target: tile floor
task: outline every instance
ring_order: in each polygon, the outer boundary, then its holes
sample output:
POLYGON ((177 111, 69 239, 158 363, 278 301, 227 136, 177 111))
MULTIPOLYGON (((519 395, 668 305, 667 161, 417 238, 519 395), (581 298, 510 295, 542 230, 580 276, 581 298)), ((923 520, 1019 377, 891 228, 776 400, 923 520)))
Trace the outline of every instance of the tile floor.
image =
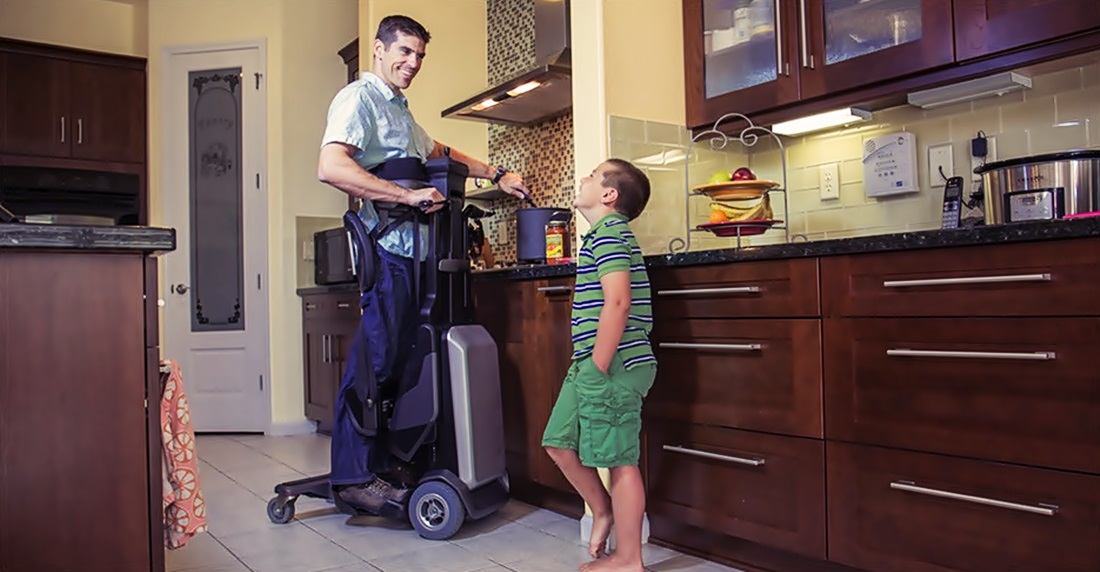
MULTIPOLYGON (((276 483, 328 471, 328 438, 322 435, 284 436, 198 436, 201 484, 208 508, 209 532, 193 538, 185 547, 166 554, 168 572, 508 572, 570 572, 588 558, 575 520, 513 500, 495 515, 468 524, 447 542, 421 539, 409 526, 387 520, 338 514, 327 502, 302 497, 296 504, 296 519, 285 525, 273 525, 266 517, 265 506, 276 483)), ((736 570, 649 544, 645 548, 646 568, 653 572, 737 572, 736 570)))

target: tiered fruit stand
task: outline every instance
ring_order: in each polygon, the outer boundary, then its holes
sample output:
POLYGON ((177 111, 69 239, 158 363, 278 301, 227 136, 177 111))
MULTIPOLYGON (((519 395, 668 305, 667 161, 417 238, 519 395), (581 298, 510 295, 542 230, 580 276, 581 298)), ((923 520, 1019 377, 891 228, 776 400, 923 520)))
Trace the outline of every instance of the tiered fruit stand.
POLYGON ((688 165, 685 169, 685 185, 688 195, 685 205, 686 234, 684 238, 673 238, 669 243, 669 251, 673 253, 690 251, 692 233, 706 232, 722 237, 736 238, 736 248, 742 248, 742 237, 758 235, 770 230, 783 230, 786 243, 790 241, 789 225, 785 221, 772 218, 771 195, 778 192, 782 198, 782 216, 789 218, 787 184, 786 152, 780 137, 768 129, 754 124, 747 116, 733 112, 723 116, 716 121, 712 128, 701 132, 693 137, 687 148, 688 165), (736 141, 747 147, 754 147, 762 137, 770 137, 776 142, 780 155, 782 175, 780 181, 760 180, 746 180, 726 181, 691 187, 690 162, 692 147, 700 141, 707 141, 712 150, 722 150, 732 141, 736 141), (723 222, 710 222, 692 225, 691 202, 693 198, 703 197, 718 205, 718 210, 733 213, 736 219, 723 222), (732 137, 719 129, 720 125, 732 119, 739 119, 748 125, 736 135, 732 137), (747 201, 757 201, 754 205, 747 201))

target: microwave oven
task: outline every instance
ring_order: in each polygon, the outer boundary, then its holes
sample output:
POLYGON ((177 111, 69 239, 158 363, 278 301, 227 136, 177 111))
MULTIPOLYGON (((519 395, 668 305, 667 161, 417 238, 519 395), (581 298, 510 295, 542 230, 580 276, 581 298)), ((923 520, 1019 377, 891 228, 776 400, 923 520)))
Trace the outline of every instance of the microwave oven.
POLYGON ((350 239, 346 230, 341 227, 320 231, 314 234, 315 283, 319 285, 328 285, 350 283, 356 282, 356 278, 353 273, 350 249, 350 239))

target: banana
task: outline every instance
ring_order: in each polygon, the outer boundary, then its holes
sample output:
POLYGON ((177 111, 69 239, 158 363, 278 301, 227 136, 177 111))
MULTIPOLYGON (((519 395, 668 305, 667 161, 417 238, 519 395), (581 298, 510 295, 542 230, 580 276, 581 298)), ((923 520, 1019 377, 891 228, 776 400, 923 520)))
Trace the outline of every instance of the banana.
POLYGON ((710 204, 712 210, 722 211, 730 221, 742 221, 766 219, 772 218, 773 213, 768 196, 766 194, 762 201, 756 205, 752 207, 743 208, 735 207, 716 202, 710 204))

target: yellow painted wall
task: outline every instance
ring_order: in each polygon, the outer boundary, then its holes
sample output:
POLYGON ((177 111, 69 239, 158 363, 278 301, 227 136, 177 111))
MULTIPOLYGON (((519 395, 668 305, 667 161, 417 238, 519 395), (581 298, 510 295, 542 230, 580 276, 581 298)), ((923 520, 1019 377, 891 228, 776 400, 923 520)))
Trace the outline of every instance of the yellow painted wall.
POLYGON ((487 87, 487 54, 485 0, 359 0, 360 68, 370 70, 373 40, 379 21, 387 15, 398 14, 409 16, 422 24, 433 37, 427 48, 427 57, 422 69, 406 93, 414 116, 433 138, 482 160, 488 158, 488 131, 485 123, 439 117, 442 111, 487 87))
POLYGON ((603 16, 605 77, 608 113, 612 115, 682 125, 685 121, 684 65, 681 3, 667 0, 603 0, 604 12, 603 16))
POLYGON ((148 11, 150 110, 150 185, 154 225, 159 219, 159 193, 161 129, 160 85, 165 47, 222 44, 260 39, 266 40, 269 284, 272 423, 291 423, 304 419, 301 305, 296 293, 296 259, 300 250, 295 243, 296 216, 323 215, 339 216, 346 204, 342 194, 316 181, 316 160, 330 97, 345 83, 345 67, 336 52, 356 35, 357 0, 326 0, 317 3, 298 0, 150 0, 148 11))
POLYGON ((146 15, 146 6, 105 0, 0 0, 0 36, 55 45, 128 55, 146 56, 148 50, 148 41, 146 15))

